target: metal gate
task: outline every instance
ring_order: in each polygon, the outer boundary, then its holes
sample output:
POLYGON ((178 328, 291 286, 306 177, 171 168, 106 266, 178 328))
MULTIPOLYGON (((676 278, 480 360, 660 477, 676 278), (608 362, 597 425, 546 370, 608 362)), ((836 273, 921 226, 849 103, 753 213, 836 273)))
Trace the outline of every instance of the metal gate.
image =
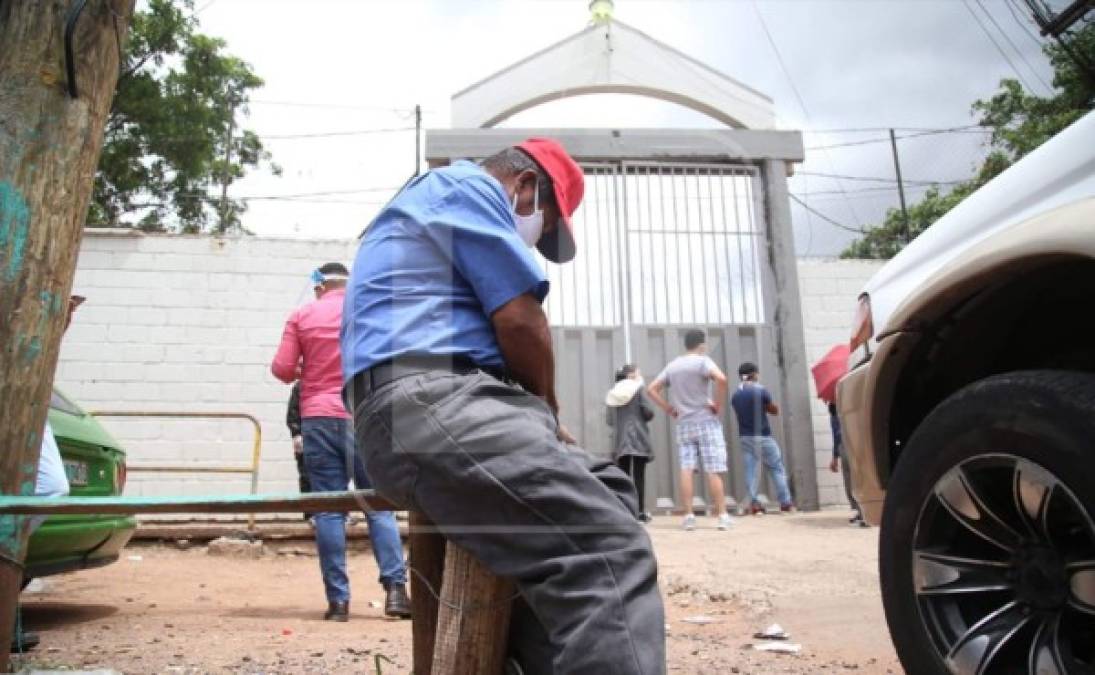
MULTIPOLYGON (((755 361, 763 373, 776 374, 777 352, 764 289, 769 285, 761 181, 756 167, 744 164, 624 162, 582 164, 586 172, 586 194, 575 220, 579 254, 570 265, 544 265, 553 288, 545 305, 553 326, 557 363, 557 385, 563 421, 590 452, 608 457, 612 434, 606 422, 605 392, 613 385, 613 373, 624 363, 636 363, 650 382, 670 360, 684 351, 683 334, 693 326, 706 330, 710 355, 735 383, 737 367, 743 361, 755 361)), ((648 471, 646 503, 652 506, 657 498, 670 498, 677 505, 679 463, 668 420, 659 412, 652 425, 656 458, 648 471)), ((740 447, 733 415, 723 414, 731 461, 726 491, 740 502, 746 494, 740 447)), ((766 383, 778 401, 781 397, 780 377, 766 383)), ((698 481, 696 494, 706 499, 704 481, 698 481)), ((781 425, 773 425, 773 433, 783 445, 781 425)))

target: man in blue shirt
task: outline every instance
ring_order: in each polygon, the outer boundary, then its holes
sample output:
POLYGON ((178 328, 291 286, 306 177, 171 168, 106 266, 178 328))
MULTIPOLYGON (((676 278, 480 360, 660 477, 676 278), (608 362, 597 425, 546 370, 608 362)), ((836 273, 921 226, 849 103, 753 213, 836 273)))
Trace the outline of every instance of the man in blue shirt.
POLYGON ((757 463, 762 461, 775 485, 782 512, 792 512, 794 508, 780 449, 772 435, 767 415, 779 415, 779 409, 766 388, 759 384, 759 370, 755 364, 747 362, 741 364, 738 371, 741 382, 737 390, 731 398, 731 404, 736 414, 743 455, 750 510, 754 515, 765 512, 757 499, 759 480, 757 463))
POLYGON ((637 498, 629 478, 609 461, 598 462, 566 441, 574 441, 558 421, 551 336, 541 304, 548 291, 548 280, 530 248, 535 245, 548 260, 565 263, 576 255, 571 218, 585 188, 581 170, 555 140, 531 139, 476 163, 461 161, 418 177, 385 207, 366 231, 350 277, 341 336, 348 408, 353 411, 359 447, 378 492, 394 502, 426 514, 449 540, 469 550, 495 574, 515 580, 522 597, 511 622, 511 673, 665 673, 664 612, 656 581, 656 564, 648 537, 638 520, 637 498))

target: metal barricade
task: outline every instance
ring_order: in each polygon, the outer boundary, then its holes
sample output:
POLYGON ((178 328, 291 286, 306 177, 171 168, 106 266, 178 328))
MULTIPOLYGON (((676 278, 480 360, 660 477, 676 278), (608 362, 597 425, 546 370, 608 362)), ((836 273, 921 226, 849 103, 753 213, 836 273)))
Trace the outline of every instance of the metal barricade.
MULTIPOLYGON (((243 473, 250 474, 250 494, 254 495, 258 494, 258 473, 260 464, 262 432, 259 420, 251 414, 234 412, 188 412, 166 411, 92 411, 91 416, 100 417, 153 418, 174 419, 238 419, 250 421, 254 428, 251 466, 236 464, 205 464, 201 465, 179 464, 127 464, 126 468, 127 472, 184 473, 243 473)), ((248 530, 253 530, 255 525, 255 514, 251 512, 248 516, 248 530)))

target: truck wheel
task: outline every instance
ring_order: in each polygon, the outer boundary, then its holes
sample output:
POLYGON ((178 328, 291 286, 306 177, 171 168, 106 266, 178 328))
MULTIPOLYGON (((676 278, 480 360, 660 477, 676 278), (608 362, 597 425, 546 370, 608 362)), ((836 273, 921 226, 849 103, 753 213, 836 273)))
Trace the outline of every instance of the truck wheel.
POLYGON ((917 429, 899 459, 885 501, 880 540, 880 577, 887 622, 900 659, 908 673, 972 675, 1017 674, 1062 675, 1095 671, 1095 375, 1060 371, 1025 371, 991 377, 962 389, 938 406, 917 429))

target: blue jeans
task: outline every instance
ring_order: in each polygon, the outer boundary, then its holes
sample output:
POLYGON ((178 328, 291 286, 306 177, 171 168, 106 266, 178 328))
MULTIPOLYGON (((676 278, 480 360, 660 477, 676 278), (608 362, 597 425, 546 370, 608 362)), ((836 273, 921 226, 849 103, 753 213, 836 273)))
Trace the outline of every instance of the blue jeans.
POLYGON ((762 461, 772 479, 775 484, 780 505, 790 505, 792 501, 780 448, 774 439, 769 436, 740 437, 743 454, 745 472, 749 501, 756 504, 759 479, 757 461, 762 461))
MULTIPOLYGON (((351 477, 357 489, 368 489, 372 487, 361 459, 357 454, 351 421, 347 419, 320 417, 302 419, 303 452, 305 469, 313 492, 347 490, 351 477)), ((349 581, 346 569, 345 513, 323 512, 315 514, 315 534, 321 570, 328 602, 348 601, 350 597, 349 581)), ((372 549, 380 571, 380 582, 387 588, 392 585, 406 583, 406 571, 402 546, 394 514, 389 511, 366 511, 372 549)))

